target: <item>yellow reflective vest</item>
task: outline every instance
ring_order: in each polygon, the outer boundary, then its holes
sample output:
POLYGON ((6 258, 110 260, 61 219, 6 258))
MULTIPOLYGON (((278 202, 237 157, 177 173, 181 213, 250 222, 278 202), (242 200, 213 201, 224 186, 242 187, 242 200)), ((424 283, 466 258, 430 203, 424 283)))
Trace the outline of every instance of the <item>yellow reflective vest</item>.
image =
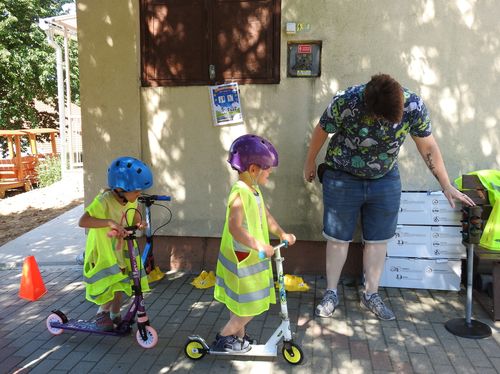
POLYGON ((239 262, 235 254, 233 246, 233 239, 228 227, 228 221, 231 204, 239 194, 244 210, 249 234, 261 242, 269 244, 269 234, 264 202, 261 192, 257 189, 261 199, 262 216, 259 212, 259 208, 256 198, 250 188, 243 181, 239 181, 233 185, 229 197, 226 216, 216 270, 216 282, 214 292, 215 299, 225 304, 230 311, 239 316, 256 316, 269 309, 270 303, 276 303, 275 291, 273 285, 273 274, 271 262, 268 258, 260 260, 257 250, 251 250, 249 255, 243 261, 239 262))
MULTIPOLYGON (((90 228, 87 236, 83 270, 83 281, 86 287, 86 299, 98 305, 102 305, 113 300, 115 292, 123 292, 131 297, 133 281, 130 276, 131 266, 126 241, 121 242, 115 238, 108 238, 107 233, 111 229, 107 228, 90 228)), ((128 203, 123 207, 114 197, 111 191, 105 191, 96 197, 86 209, 90 216, 103 219, 112 219, 119 223, 121 222, 121 217, 126 215, 126 222, 132 223, 138 202, 128 203)), ((141 285, 142 291, 150 291, 146 273, 143 268, 141 275, 141 285)), ((134 240, 134 254, 140 270, 142 265, 136 243, 134 240)), ((124 221, 123 226, 127 225, 124 221)))
MULTIPOLYGON (((480 180, 483 187, 487 189, 489 202, 493 207, 484 229, 479 243, 481 247, 491 250, 500 251, 500 170, 489 169, 491 170, 482 170, 469 173, 468 174, 477 176, 480 180)), ((455 181, 460 190, 462 187, 462 180, 460 176, 455 181)))

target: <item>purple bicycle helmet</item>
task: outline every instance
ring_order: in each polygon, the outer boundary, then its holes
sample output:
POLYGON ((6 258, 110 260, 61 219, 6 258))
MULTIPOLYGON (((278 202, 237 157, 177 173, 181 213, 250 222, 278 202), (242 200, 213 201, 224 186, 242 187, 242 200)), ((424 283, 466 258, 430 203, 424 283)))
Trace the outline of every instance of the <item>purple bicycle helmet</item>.
POLYGON ((238 137, 236 140, 234 140, 230 148, 228 161, 232 167, 232 168, 241 172, 247 171, 250 165, 254 164, 263 169, 267 169, 278 165, 278 154, 274 146, 268 140, 256 135, 249 134, 238 137))
POLYGON ((153 186, 153 176, 151 171, 148 166, 141 161, 135 158, 127 156, 120 157, 112 161, 108 169, 108 184, 109 188, 114 189, 120 188, 126 192, 144 190, 153 186))

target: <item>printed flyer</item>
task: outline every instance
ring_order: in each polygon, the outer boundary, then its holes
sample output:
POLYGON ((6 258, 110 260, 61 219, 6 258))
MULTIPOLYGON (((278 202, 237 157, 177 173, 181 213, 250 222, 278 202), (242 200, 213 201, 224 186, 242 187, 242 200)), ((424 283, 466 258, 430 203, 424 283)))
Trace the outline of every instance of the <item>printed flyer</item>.
POLYGON ((239 94, 239 88, 237 83, 229 83, 210 87, 209 86, 214 125, 217 126, 239 124, 243 124, 243 117, 241 109, 239 94))

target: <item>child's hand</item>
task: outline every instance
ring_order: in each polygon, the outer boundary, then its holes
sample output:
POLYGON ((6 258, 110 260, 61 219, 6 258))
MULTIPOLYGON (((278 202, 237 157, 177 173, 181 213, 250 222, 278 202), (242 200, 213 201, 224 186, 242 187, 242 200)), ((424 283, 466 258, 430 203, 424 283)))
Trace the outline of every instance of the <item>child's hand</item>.
POLYGON ((108 236, 114 236, 123 238, 130 234, 130 232, 126 230, 125 229, 124 227, 118 224, 114 221, 110 219, 108 224, 111 229, 109 233, 108 232, 108 236))
POLYGON ((273 246, 272 246, 268 244, 262 244, 259 249, 259 253, 260 252, 266 253, 265 254, 267 258, 271 258, 274 254, 274 250, 273 246))
POLYGON ((147 223, 144 221, 140 221, 140 222, 136 224, 136 225, 139 230, 143 230, 147 228, 147 223))
POLYGON ((294 234, 288 233, 284 233, 280 236, 280 240, 283 241, 287 241, 289 246, 293 245, 296 241, 296 238, 294 234))

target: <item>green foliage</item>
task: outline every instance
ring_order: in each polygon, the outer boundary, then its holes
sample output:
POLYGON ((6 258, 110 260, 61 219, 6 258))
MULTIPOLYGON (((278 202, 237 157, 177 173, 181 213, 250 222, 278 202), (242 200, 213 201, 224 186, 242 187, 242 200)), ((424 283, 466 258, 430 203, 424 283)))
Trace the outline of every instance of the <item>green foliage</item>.
POLYGON ((61 180, 61 159, 57 156, 49 156, 41 160, 36 167, 36 171, 38 176, 38 187, 40 188, 48 186, 60 180, 61 180))
MULTIPOLYGON (((39 113, 35 108, 35 99, 45 103, 53 108, 57 113, 57 80, 55 56, 55 50, 49 46, 46 40, 46 35, 38 26, 39 19, 58 15, 62 13, 62 5, 73 1, 69 0, 0 0, 0 129, 18 129, 22 127, 50 127, 55 128, 57 124, 57 114, 50 115, 46 112, 39 113)), ((79 88, 77 58, 77 45, 73 41, 70 45, 70 57, 73 99, 78 101, 79 88)))

